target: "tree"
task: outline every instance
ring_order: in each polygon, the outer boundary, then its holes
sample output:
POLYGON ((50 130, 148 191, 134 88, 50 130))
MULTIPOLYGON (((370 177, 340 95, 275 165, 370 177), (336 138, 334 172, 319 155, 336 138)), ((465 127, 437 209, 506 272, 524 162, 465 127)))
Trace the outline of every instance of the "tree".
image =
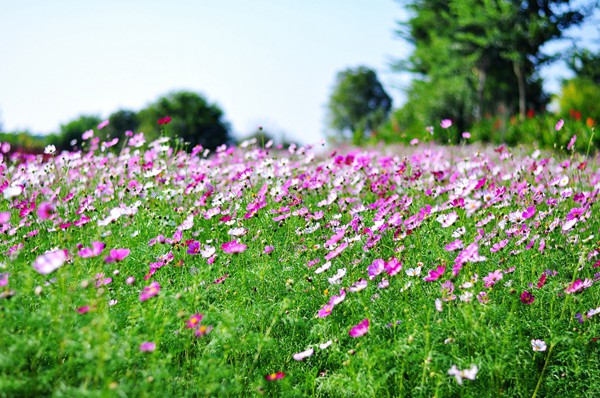
POLYGON ((135 111, 122 109, 112 113, 109 117, 109 124, 104 130, 112 137, 118 137, 123 140, 125 136, 125 132, 130 131, 135 132, 138 130, 140 123, 138 115, 135 111))
POLYGON ((542 52, 542 47, 549 41, 560 38, 564 30, 582 22, 586 10, 571 8, 568 0, 542 0, 528 1, 506 0, 413 0, 404 2, 413 15, 408 21, 400 23, 399 36, 409 41, 416 48, 411 56, 398 64, 398 69, 415 73, 417 78, 408 91, 409 98, 417 98, 430 115, 442 109, 448 116, 457 105, 451 102, 444 103, 435 95, 425 97, 415 95, 426 91, 432 94, 450 82, 454 83, 443 88, 447 99, 461 98, 459 106, 465 113, 460 118, 465 124, 458 123, 459 128, 465 128, 474 121, 480 120, 485 113, 494 113, 499 109, 517 109, 520 116, 524 118, 527 108, 542 109, 549 98, 542 91, 542 82, 537 73, 540 66, 555 58, 542 52), (453 85, 456 91, 448 93, 453 85))
POLYGON ((575 50, 568 61, 568 66, 576 75, 574 78, 564 81, 558 101, 561 116, 566 117, 573 117, 576 119, 584 119, 591 118, 593 123, 600 120, 600 52, 596 54, 587 49, 575 50))
POLYGON ((577 78, 591 80, 595 85, 600 85, 600 51, 594 55, 588 48, 574 51, 567 63, 569 68, 575 73, 577 78))
POLYGON ((177 91, 162 97, 139 112, 140 129, 152 137, 158 137, 163 130, 172 133, 184 140, 192 148, 197 145, 201 145, 205 148, 212 150, 222 144, 229 144, 233 141, 229 131, 229 125, 224 120, 223 111, 215 104, 209 103, 203 96, 193 92, 185 91, 177 91), (159 124, 158 120, 167 117, 171 118, 169 124, 159 124))
POLYGON ((82 140, 83 133, 91 129, 96 129, 98 125, 102 120, 99 116, 93 115, 81 115, 76 119, 60 126, 60 134, 56 137, 56 141, 54 143, 59 150, 69 150, 73 147, 76 147, 82 140))
POLYGON ((353 69, 347 69, 338 73, 336 78, 336 82, 328 104, 329 114, 329 125, 339 133, 341 137, 346 138, 351 135, 355 144, 361 143, 366 135, 378 127, 387 118, 393 102, 379 81, 375 72, 367 67, 360 66, 353 69))

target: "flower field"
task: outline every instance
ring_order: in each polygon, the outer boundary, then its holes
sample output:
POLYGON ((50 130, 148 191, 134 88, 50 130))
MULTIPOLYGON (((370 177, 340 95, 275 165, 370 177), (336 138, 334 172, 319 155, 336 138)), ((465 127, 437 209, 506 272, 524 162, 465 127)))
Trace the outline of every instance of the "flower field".
POLYGON ((102 141, 87 131, 81 151, 32 155, 11 154, 3 145, 0 222, 0 397, 43 396, 153 396, 198 396, 447 397, 600 396, 600 219, 597 207, 600 183, 597 158, 568 152, 564 154, 500 147, 447 147, 433 146, 325 149, 321 146, 277 149, 246 142, 237 147, 221 147, 213 154, 198 146, 187 153, 163 138, 147 144, 142 134, 132 135, 126 142, 102 141))

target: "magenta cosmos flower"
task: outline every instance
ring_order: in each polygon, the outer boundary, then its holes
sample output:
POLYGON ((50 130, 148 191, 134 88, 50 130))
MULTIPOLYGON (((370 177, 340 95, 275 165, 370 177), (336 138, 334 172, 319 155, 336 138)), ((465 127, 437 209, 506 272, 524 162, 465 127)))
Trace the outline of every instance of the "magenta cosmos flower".
POLYGON ((154 342, 144 342, 140 344, 139 350, 142 352, 151 352, 155 351, 156 347, 156 343, 154 342))
POLYGON ((55 211, 55 207, 52 203, 46 202, 42 202, 37 208, 37 210, 36 210, 38 218, 43 219, 47 219, 51 217, 54 213, 55 211))
POLYGON ((125 248, 121 248, 117 249, 111 249, 109 254, 110 255, 106 257, 105 261, 106 263, 110 263, 114 262, 121 261, 127 257, 130 253, 130 250, 125 248))
POLYGON ((533 303, 535 299, 534 295, 531 293, 527 291, 524 291, 520 296, 520 300, 525 304, 529 305, 533 303))
POLYGON ((238 243, 237 240, 234 240, 223 244, 221 247, 223 251, 229 254, 232 254, 244 252, 247 248, 246 244, 238 243))
POLYGON ((452 120, 450 119, 443 119, 440 124, 441 127, 445 129, 446 129, 452 126, 452 120))
POLYGON ((192 315, 186 323, 186 327, 189 328, 193 329, 197 327, 199 325, 203 318, 203 314, 197 313, 193 315, 192 315))
POLYGON ((277 380, 282 379, 285 377, 285 373, 280 371, 278 372, 265 375, 265 380, 269 381, 273 381, 277 380))
POLYGON ((424 278, 424 281, 430 282, 439 279, 444 273, 446 269, 446 265, 441 265, 436 268, 437 269, 431 270, 430 269, 428 276, 424 278))
POLYGON ((359 323, 351 328, 349 332, 350 337, 356 338, 360 337, 364 335, 368 332, 369 326, 369 321, 368 319, 364 319, 359 323))
POLYGON ((78 256, 82 257, 83 258, 88 258, 95 257, 101 254, 101 253, 105 246, 105 243, 104 243, 96 241, 91 243, 92 247, 90 248, 87 247, 83 248, 78 252, 78 256))
POLYGON ((158 119, 157 123, 160 125, 164 125, 169 124, 172 120, 173 119, 169 116, 165 116, 165 117, 158 119))
POLYGON ((140 294, 139 300, 142 302, 147 300, 152 297, 156 296, 160 291, 160 285, 158 282, 154 281, 148 286, 144 287, 144 289, 140 294))

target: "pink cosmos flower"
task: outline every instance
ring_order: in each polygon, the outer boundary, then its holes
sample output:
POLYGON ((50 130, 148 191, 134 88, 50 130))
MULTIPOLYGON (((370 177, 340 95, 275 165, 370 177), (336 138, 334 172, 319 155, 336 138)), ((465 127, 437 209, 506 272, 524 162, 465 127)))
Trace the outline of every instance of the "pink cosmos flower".
POLYGON ((351 328, 349 332, 350 337, 356 338, 360 337, 364 335, 368 332, 369 326, 369 320, 366 318, 356 325, 351 328))
POLYGON ((326 247, 327 246, 330 246, 337 243, 338 242, 342 239, 346 231, 344 230, 346 229, 341 229, 336 233, 329 239, 325 242, 326 247))
POLYGON ((490 287, 492 286, 502 279, 503 275, 501 270, 495 270, 494 272, 490 272, 487 276, 482 279, 485 283, 484 287, 490 287))
POLYGON ((481 291, 477 296, 477 298, 480 304, 486 304, 489 302, 489 298, 487 292, 481 291))
POLYGON ((273 381, 277 380, 282 379, 285 377, 285 373, 284 373, 280 371, 278 372, 265 375, 265 380, 269 381, 273 381))
POLYGON ((199 253, 200 251, 200 242, 194 240, 188 243, 188 247, 187 254, 189 254, 194 255, 199 253))
POLYGON ((41 219, 47 219, 51 217, 54 213, 55 209, 54 205, 48 202, 42 202, 37 208, 37 216, 41 219))
POLYGON ((522 214, 523 219, 528 219, 534 216, 536 212, 536 207, 534 206, 530 206, 532 207, 528 207, 522 214))
POLYGON ((556 124, 555 127, 555 131, 560 131, 564 125, 564 121, 563 119, 559 119, 556 124))
POLYGON ((452 126, 452 124, 453 124, 451 119, 443 119, 440 124, 441 127, 445 129, 446 129, 452 126))
POLYGON ((462 240, 458 239, 446 245, 445 248, 446 251, 453 251, 459 249, 463 247, 463 243, 462 240))
POLYGON ((367 270, 370 278, 371 279, 373 279, 378 275, 385 271, 386 262, 382 259, 379 258, 374 260, 371 265, 370 264, 367 270))
POLYGON ((144 289, 140 294, 139 300, 142 302, 147 300, 152 297, 156 296, 160 291, 160 285, 157 281, 152 281, 150 285, 145 287, 144 288, 144 289))
POLYGON ((398 259, 394 258, 393 258, 389 260, 391 261, 386 262, 384 271, 390 276, 393 276, 400 272, 402 268, 402 264, 398 259))
POLYGON ((507 245, 508 241, 509 240, 505 239, 493 245, 491 249, 490 250, 492 253, 497 252, 504 248, 507 245))
POLYGON ((0 212, 0 225, 6 224, 6 223, 10 221, 11 215, 11 213, 9 212, 0 212))
POLYGON ((263 251, 263 253, 267 254, 271 253, 274 249, 274 246, 270 245, 269 245, 265 246, 265 247, 263 251))
POLYGON ((48 252, 37 257, 33 264, 34 269, 41 274, 47 275, 59 268, 64 264, 67 258, 67 254, 66 250, 58 250, 54 251, 48 252))
POLYGON ((190 317, 186 323, 186 328, 190 328, 195 329, 199 325, 203 318, 203 314, 197 313, 190 317))
POLYGON ((567 146, 567 150, 571 150, 573 147, 576 141, 577 137, 578 136, 574 135, 573 136, 567 146))
POLYGON ((88 130, 83 133, 82 138, 83 140, 87 140, 92 137, 93 137, 94 133, 94 131, 92 130, 88 130))
POLYGON ((301 361, 313 355, 314 351, 313 347, 309 349, 295 354, 293 354, 293 359, 297 361, 301 361))
POLYGON ((325 255, 325 259, 328 260, 330 260, 336 257, 348 246, 348 242, 344 242, 337 247, 337 248, 325 255))
POLYGON ((90 258, 95 257, 101 254, 101 253, 105 247, 105 243, 96 241, 92 243, 92 247, 90 248, 86 248, 88 247, 83 248, 78 252, 78 256, 82 258, 90 258))
POLYGON ((139 350, 142 352, 154 352, 156 348, 156 343, 152 342, 144 342, 139 346, 139 350))
POLYGON ((585 278, 585 280, 578 279, 572 283, 564 289, 565 293, 570 294, 578 292, 590 287, 593 283, 594 282, 587 278, 585 278))
POLYGON ((317 315, 319 318, 323 318, 326 317, 331 314, 332 311, 334 307, 334 305, 327 303, 318 311, 317 315))
POLYGON ((230 254, 240 253, 244 252, 247 248, 246 244, 238 243, 237 240, 234 240, 223 244, 221 247, 224 252, 230 254))
POLYGON ((446 265, 441 265, 436 268, 437 269, 431 270, 430 269, 428 276, 424 278, 424 281, 429 282, 434 281, 440 278, 444 273, 446 269, 446 265))
POLYGON ((8 284, 8 280, 9 274, 7 273, 0 273, 0 287, 3 287, 7 285, 8 284))
POLYGON ((462 135, 463 138, 467 139, 471 138, 471 136, 470 132, 463 132, 462 135))
POLYGON ((97 129, 100 130, 107 126, 108 124, 109 126, 109 120, 107 120, 109 119, 105 120, 98 124, 97 129))
POLYGON ((84 314, 90 311, 90 306, 88 305, 77 308, 77 312, 80 314, 84 314))
POLYGON ((201 337, 206 335, 212 331, 213 327, 212 325, 199 325, 195 331, 194 334, 196 337, 201 337))
POLYGON ((116 262, 124 260, 130 253, 130 250, 126 248, 120 248, 118 249, 111 249, 109 254, 110 255, 105 258, 105 262, 108 263, 116 262))

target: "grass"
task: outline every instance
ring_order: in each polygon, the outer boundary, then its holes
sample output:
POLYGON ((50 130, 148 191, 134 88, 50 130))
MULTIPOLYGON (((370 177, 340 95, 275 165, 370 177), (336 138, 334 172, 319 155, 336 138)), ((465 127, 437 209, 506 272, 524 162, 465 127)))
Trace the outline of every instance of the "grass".
POLYGON ((593 311, 599 304, 597 195, 600 177, 595 158, 558 156, 507 149, 429 146, 326 150, 303 147, 280 152, 247 144, 207 154, 198 149, 189 154, 168 146, 168 142, 141 143, 139 137, 115 155, 103 150, 102 143, 89 141, 82 152, 56 154, 45 163, 41 156, 1 163, 3 184, 0 294, 0 397, 27 396, 319 396, 323 397, 376 396, 452 397, 600 396, 600 317, 593 311), (106 246, 95 256, 82 258, 80 250, 99 241, 106 246), (458 370, 478 369, 460 384, 448 371, 455 365, 458 370), (58 256, 56 270, 39 272, 33 265, 58 256), (349 330, 368 318, 368 331, 360 337, 350 337, 349 330), (141 294, 153 281, 161 285, 157 294, 141 302, 141 294), (399 273, 372 265, 389 263, 393 257, 403 264, 399 273), (317 316, 335 295, 345 297, 324 317, 317 316), (534 352, 531 340, 543 339, 548 349, 534 352), (292 355, 313 348, 313 355, 297 362, 292 355), (243 245, 234 253, 222 245, 234 240, 243 245), (490 273, 496 271, 502 278, 486 286, 490 273), (146 342, 156 343, 153 352, 139 349, 146 342), (202 314, 202 320, 188 328, 194 314, 202 314), (130 249, 122 259, 110 250, 130 249), (526 290, 535 298, 528 304, 521 296, 526 290), (446 266, 439 279, 429 272, 446 266), (455 251, 444 248, 460 238, 455 251), (56 250, 69 252, 63 262, 56 250))

